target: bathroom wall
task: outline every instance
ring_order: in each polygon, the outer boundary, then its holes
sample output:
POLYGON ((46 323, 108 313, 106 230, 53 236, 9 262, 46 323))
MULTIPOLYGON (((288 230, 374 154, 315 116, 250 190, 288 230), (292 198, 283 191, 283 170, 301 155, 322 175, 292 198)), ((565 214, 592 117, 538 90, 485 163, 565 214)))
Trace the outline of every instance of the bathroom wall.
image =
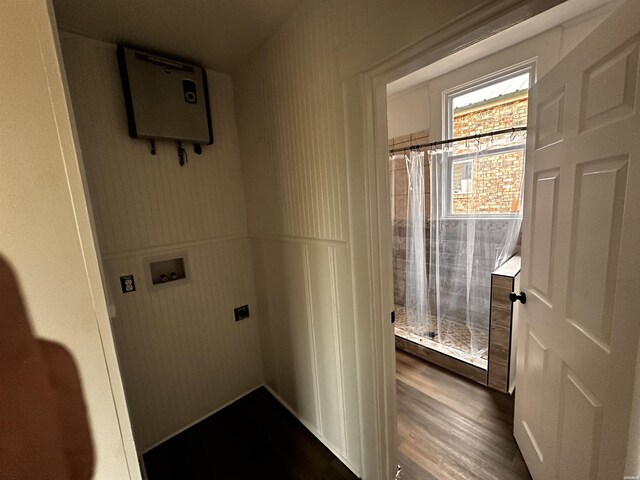
POLYGON ((143 451, 257 386, 263 382, 257 309, 250 242, 248 236, 231 77, 208 70, 215 142, 198 157, 188 145, 188 163, 179 167, 175 142, 157 141, 157 156, 151 156, 147 141, 130 139, 114 45, 62 32, 63 53, 99 240, 105 279, 113 312, 112 325, 138 450, 143 451), (187 256, 187 280, 159 289, 149 285, 144 267, 146 259, 171 254, 187 256), (125 294, 121 291, 119 275, 134 274, 137 291, 125 294), (233 308, 249 303, 252 318, 235 323, 233 308))
POLYGON ((430 110, 429 105, 430 95, 429 84, 426 82, 389 97, 387 106, 388 134, 389 140, 424 130, 428 130, 430 123, 430 110))

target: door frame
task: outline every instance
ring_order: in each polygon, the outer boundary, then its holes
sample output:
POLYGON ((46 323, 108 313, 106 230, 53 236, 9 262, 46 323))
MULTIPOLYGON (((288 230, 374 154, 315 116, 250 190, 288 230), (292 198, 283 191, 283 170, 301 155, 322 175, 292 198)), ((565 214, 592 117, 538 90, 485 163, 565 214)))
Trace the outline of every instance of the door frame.
MULTIPOLYGON (((405 43, 395 35, 397 18, 390 16, 385 27, 377 23, 375 27, 384 31, 388 41, 381 53, 373 55, 366 39, 371 33, 366 31, 339 55, 339 69, 342 88, 348 199, 349 231, 356 339, 356 354, 358 365, 358 389, 360 396, 360 411, 362 478, 371 479, 393 478, 397 470, 395 356, 394 331, 389 317, 393 307, 391 220, 389 213, 387 114, 387 84, 559 4, 565 0, 531 0, 525 1, 497 0, 486 3, 429 34, 405 43), (394 55, 384 57, 386 51, 395 51, 394 55), (371 59, 363 64, 361 58, 371 59)), ((416 14, 410 21, 427 20, 416 14)), ((405 11, 407 16, 414 12, 405 11)))
MULTIPOLYGON (((98 237, 80 145, 63 58, 55 14, 52 0, 44 0, 51 30, 47 32, 36 31, 37 35, 52 35, 54 51, 46 52, 48 62, 47 67, 51 69, 47 73, 52 82, 54 90, 51 96, 56 123, 64 127, 59 128, 60 146, 64 159, 68 185, 74 209, 79 241, 83 252, 87 281, 92 299, 112 396, 120 429, 123 450, 131 479, 142 479, 142 474, 125 395, 124 386, 118 362, 116 347, 111 327, 108 303, 108 292, 105 281, 98 237)), ((94 436, 99 436, 101 432, 93 432, 94 436)))

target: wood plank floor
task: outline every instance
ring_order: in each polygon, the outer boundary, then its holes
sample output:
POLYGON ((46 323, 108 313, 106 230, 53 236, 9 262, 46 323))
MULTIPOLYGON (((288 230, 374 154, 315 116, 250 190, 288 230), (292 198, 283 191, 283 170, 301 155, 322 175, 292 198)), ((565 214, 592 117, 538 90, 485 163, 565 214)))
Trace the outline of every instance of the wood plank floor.
POLYGON ((144 461, 149 480, 227 479, 332 480, 357 480, 356 476, 271 395, 266 389, 260 388, 217 413, 170 439, 144 455, 144 461))
POLYGON ((473 480, 492 480, 531 479, 513 436, 513 397, 495 391, 447 371, 402 351, 396 349, 399 464, 402 468, 402 480, 473 480))

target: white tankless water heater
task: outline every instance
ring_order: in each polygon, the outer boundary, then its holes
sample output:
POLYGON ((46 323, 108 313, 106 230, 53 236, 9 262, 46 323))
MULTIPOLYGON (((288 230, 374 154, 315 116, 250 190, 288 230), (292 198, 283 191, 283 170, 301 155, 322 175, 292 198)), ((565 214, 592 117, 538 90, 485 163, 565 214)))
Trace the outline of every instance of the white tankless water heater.
POLYGON ((201 67, 123 46, 119 46, 117 51, 128 117, 129 131, 132 138, 161 139, 169 139, 193 143, 199 150, 201 144, 212 144, 213 140, 206 71, 201 67))

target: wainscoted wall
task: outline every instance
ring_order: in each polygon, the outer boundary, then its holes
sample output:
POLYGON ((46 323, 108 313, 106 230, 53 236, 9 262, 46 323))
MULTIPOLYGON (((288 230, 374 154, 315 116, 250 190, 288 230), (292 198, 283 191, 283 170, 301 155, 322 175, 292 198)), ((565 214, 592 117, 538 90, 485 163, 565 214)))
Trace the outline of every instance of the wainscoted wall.
POLYGON ((245 304, 255 307, 249 240, 238 237, 231 239, 217 239, 200 243, 182 245, 178 251, 188 253, 187 282, 154 290, 145 282, 144 259, 157 252, 135 252, 104 258, 104 265, 107 278, 117 280, 121 274, 133 273, 137 281, 138 292, 124 295, 112 289, 116 304, 116 316, 112 322, 136 437, 142 449, 157 442, 261 383, 260 342, 257 333, 257 318, 253 311, 250 319, 234 322, 233 307, 245 304))
POLYGON ((352 313, 351 278, 349 268, 349 253, 345 242, 289 240, 254 238, 253 245, 259 306, 262 320, 263 360, 266 383, 299 417, 308 428, 321 438, 353 469, 358 469, 360 455, 357 384, 352 379, 356 378, 355 334, 352 313))
POLYGON ((148 142, 128 138, 127 121, 114 45, 62 32, 63 52, 99 239, 107 285, 115 312, 112 323, 138 450, 142 451, 255 387, 263 382, 258 321, 250 244, 248 237, 231 80, 229 76, 208 71, 215 141, 198 157, 188 145, 189 161, 184 167, 179 167, 176 143, 157 141, 157 156, 150 155, 148 142), (155 290, 147 283, 144 260, 161 254, 187 254, 187 281, 155 290), (137 292, 121 294, 119 275, 134 274, 137 292), (251 318, 234 322, 233 307, 250 304, 251 318))
POLYGON ((298 415, 300 419, 356 472, 360 471, 361 456, 355 339, 348 230, 346 165, 344 155, 341 91, 335 57, 336 49, 366 23, 366 1, 333 1, 305 2, 271 40, 246 62, 246 66, 234 75, 243 168, 263 341, 263 361, 267 385, 298 415))
POLYGON ((246 184, 249 225, 252 233, 338 240, 344 240, 346 228, 346 169, 343 160, 341 93, 333 53, 364 20, 364 0, 345 2, 333 1, 305 2, 281 30, 234 75, 239 127, 242 140, 243 173, 246 184))

